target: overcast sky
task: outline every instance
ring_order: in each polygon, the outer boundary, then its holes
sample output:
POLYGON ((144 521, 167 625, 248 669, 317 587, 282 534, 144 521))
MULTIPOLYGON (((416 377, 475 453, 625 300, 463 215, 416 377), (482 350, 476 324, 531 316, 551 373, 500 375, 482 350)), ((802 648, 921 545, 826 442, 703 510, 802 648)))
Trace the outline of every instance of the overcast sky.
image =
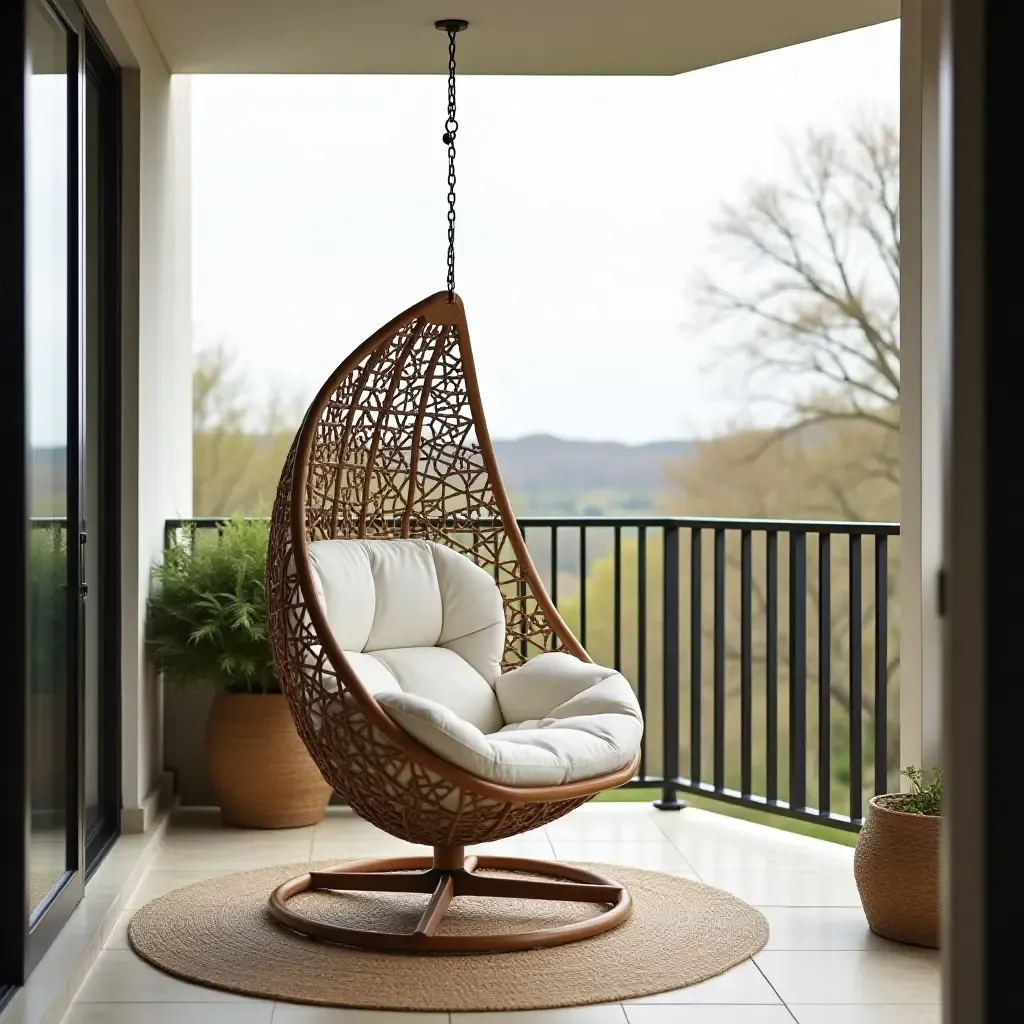
MULTIPOLYGON (((544 432, 566 437, 634 442, 708 435, 745 413, 737 369, 712 369, 713 340, 692 329, 688 282, 708 258, 710 223, 724 201, 739 199, 749 182, 785 176, 785 142, 813 128, 841 127, 862 113, 895 117, 899 106, 899 25, 895 22, 672 78, 462 78, 459 83, 457 290, 464 298, 492 433, 501 438, 544 432)), ((277 388, 308 402, 321 382, 354 346, 401 310, 445 285, 446 150, 440 141, 447 93, 443 77, 325 76, 205 76, 194 79, 194 319, 199 343, 222 340, 235 349, 259 396, 277 388)))

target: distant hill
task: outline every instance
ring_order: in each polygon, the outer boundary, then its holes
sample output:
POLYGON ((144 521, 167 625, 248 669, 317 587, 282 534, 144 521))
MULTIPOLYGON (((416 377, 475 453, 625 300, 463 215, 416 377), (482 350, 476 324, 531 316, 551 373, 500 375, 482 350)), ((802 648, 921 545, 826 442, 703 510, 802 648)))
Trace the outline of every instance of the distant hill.
POLYGON ((494 448, 505 485, 522 512, 545 513, 594 513, 602 511, 651 509, 665 482, 664 463, 692 455, 695 445, 688 441, 664 441, 635 445, 614 442, 565 440, 549 435, 533 435, 513 440, 494 440, 494 448))
MULTIPOLYGON (((548 435, 534 435, 493 441, 502 477, 519 514, 560 515, 641 514, 656 508, 658 495, 665 487, 664 464, 694 454, 696 443, 682 440, 633 445, 615 442, 567 440, 548 435)), ((54 514, 50 493, 62 491, 66 455, 63 448, 37 448, 31 452, 30 469, 36 516, 54 514)))

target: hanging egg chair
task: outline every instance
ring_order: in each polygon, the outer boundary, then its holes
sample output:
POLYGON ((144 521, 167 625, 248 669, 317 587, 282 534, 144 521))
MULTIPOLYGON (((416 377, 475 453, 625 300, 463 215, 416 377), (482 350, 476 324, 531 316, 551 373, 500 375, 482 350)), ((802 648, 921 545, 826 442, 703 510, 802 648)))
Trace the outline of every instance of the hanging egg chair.
POLYGON ((561 817, 590 798, 634 777, 644 724, 633 689, 617 671, 595 665, 561 618, 538 576, 502 485, 481 404, 464 308, 454 286, 455 37, 465 22, 438 22, 449 38, 449 107, 444 136, 449 156, 448 288, 407 309, 351 353, 324 384, 306 413, 283 468, 272 516, 267 579, 269 624, 277 675, 300 735, 325 779, 358 815, 399 839, 432 847, 433 856, 364 861, 300 875, 274 890, 268 907, 276 922, 312 938, 368 948, 425 952, 496 952, 551 946, 599 934, 622 923, 631 914, 629 893, 611 878, 565 864, 489 855, 467 856, 465 848, 529 831, 561 817), (460 895, 595 903, 594 915, 564 925, 520 931, 497 928, 479 935, 444 929, 444 914, 460 895), (307 916, 288 902, 307 890, 421 893, 428 898, 413 930, 367 930, 345 922, 342 899, 337 921, 307 916))

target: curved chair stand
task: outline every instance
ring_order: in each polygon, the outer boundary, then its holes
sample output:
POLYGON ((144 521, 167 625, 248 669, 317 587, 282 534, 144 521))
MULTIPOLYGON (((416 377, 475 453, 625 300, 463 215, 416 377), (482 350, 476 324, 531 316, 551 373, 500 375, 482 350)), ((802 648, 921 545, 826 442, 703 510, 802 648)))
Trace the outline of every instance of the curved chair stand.
POLYGON ((480 777, 439 756, 394 722, 354 671, 328 624, 310 562, 310 544, 328 539, 421 539, 440 543, 466 556, 493 577, 504 603, 506 631, 501 671, 513 670, 535 654, 559 649, 586 663, 591 661, 553 605, 532 562, 501 482, 481 405, 462 301, 442 291, 410 308, 357 348, 327 381, 308 410, 286 460, 272 515, 267 577, 268 618, 278 682, 289 703, 298 732, 325 779, 354 811, 393 836, 436 849, 434 863, 403 858, 299 877, 279 888, 270 902, 275 920, 300 932, 331 941, 389 949, 450 950, 516 949, 573 941, 615 926, 630 914, 629 896, 612 881, 557 864, 486 857, 474 861, 480 866, 539 873, 568 881, 547 884, 477 875, 461 853, 464 847, 512 836, 556 820, 600 792, 623 784, 634 776, 639 758, 611 773, 557 785, 508 785, 480 777), (434 932, 450 899, 462 894, 506 895, 527 890, 560 899, 597 899, 612 909, 586 923, 532 935, 444 936, 434 932), (433 896, 419 929, 410 936, 369 934, 307 921, 287 908, 287 898, 310 888, 408 891, 397 886, 414 885, 433 896), (419 875, 387 875, 422 868, 419 875))
POLYGON ((279 923, 311 938, 351 946, 399 952, 442 953, 508 952, 549 947, 596 936, 621 924, 632 912, 628 890, 603 875, 572 866, 521 858, 493 856, 465 856, 463 847, 436 848, 432 859, 417 857, 364 861, 298 876, 279 886, 270 897, 270 915, 279 923), (524 932, 506 932, 487 934, 437 934, 437 929, 454 897, 467 896, 608 904, 607 909, 591 918, 558 927, 524 932), (423 893, 431 897, 414 931, 406 933, 361 930, 312 919, 289 909, 288 902, 294 895, 311 890, 423 893), (546 876, 557 880, 551 881, 476 873, 478 869, 546 876))

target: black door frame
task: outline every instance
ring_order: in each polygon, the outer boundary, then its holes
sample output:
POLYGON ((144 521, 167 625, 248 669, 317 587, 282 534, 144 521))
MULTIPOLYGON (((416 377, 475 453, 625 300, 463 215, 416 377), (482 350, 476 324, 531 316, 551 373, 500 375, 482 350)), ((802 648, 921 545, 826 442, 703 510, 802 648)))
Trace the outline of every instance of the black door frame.
MULTIPOLYGON (((26 438, 27 424, 24 390, 27 366, 24 342, 27 318, 25 171, 27 7, 20 2, 0 6, 0 281, 0 426, 0 437, 26 438)), ((7 714, 0 716, 0 780, 0 863, 4 863, 4 876, 0 878, 0 988, 19 984, 24 980, 28 930, 27 860, 28 814, 28 704, 27 685, 12 685, 6 696, 7 714)), ((5 500, 0 503, 0 535, 5 536, 10 552, 9 583, 13 596, 3 620, 4 649, 12 680, 27 679, 27 617, 24 596, 27 592, 27 447, 23 444, 9 444, 6 457, 12 486, 5 500)))
POLYGON ((1021 1000, 1017 946, 1005 938, 1019 922, 1022 901, 1015 815, 1003 796, 1017 797, 1024 700, 1020 678, 1020 589, 1024 568, 1020 538, 1020 368, 1024 329, 1021 243, 1024 219, 1020 196, 1020 57, 1024 39, 1024 6, 1005 0, 946 0, 942 5, 942 283, 942 341, 949 347, 951 372, 946 391, 946 521, 947 605, 943 670, 943 747, 948 769, 945 791, 943 910, 943 1020, 950 1024, 1000 1024, 1021 1000))
POLYGON ((99 327, 100 339, 97 352, 90 355, 100 360, 99 389, 99 436, 88 440, 99 448, 99 522, 92 525, 89 543, 100 544, 99 587, 100 646, 98 656, 100 693, 99 780, 100 822, 85 838, 85 867, 87 879, 120 833, 121 799, 121 542, 121 276, 121 196, 122 192, 121 149, 122 124, 120 70, 93 27, 86 21, 85 74, 97 87, 100 95, 99 161, 100 207, 99 327))

